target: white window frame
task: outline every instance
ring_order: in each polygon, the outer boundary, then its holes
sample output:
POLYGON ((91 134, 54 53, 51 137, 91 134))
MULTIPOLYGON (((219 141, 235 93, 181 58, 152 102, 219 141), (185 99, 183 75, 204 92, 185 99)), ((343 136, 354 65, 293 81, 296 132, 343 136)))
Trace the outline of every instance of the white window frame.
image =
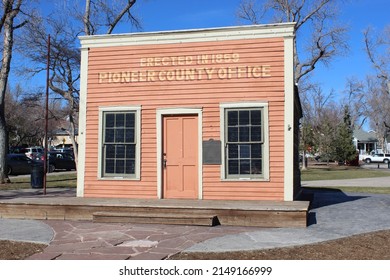
POLYGON ((141 106, 129 105, 131 106, 115 106, 99 107, 99 124, 98 155, 98 179, 103 180, 140 180, 140 176, 141 152, 141 106), (135 124, 136 128, 135 129, 136 149, 135 170, 135 174, 130 176, 104 176, 103 167, 104 167, 103 148, 103 139, 104 127, 103 129, 104 121, 104 114, 109 112, 134 112, 136 116, 135 124))
POLYGON ((226 181, 240 181, 244 180, 251 181, 269 181, 269 129, 268 102, 259 102, 256 101, 252 102, 226 103, 220 103, 220 127, 221 149, 222 160, 221 169, 221 180, 226 181), (231 178, 227 176, 226 165, 226 147, 227 139, 225 139, 225 130, 226 126, 225 113, 226 109, 260 109, 262 110, 263 142, 263 151, 262 166, 263 168, 261 177, 252 178, 248 177, 243 177, 231 178))

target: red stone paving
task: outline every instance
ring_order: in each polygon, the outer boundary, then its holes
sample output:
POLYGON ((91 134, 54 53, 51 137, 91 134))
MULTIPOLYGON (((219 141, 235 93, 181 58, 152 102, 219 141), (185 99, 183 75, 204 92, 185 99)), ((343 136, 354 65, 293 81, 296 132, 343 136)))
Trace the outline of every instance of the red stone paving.
POLYGON ((42 260, 160 260, 190 247, 199 242, 212 238, 225 235, 256 230, 256 228, 219 226, 215 227, 187 226, 144 224, 94 223, 90 222, 49 220, 45 222, 54 230, 54 238, 48 247, 41 253, 36 254, 27 259, 42 260))

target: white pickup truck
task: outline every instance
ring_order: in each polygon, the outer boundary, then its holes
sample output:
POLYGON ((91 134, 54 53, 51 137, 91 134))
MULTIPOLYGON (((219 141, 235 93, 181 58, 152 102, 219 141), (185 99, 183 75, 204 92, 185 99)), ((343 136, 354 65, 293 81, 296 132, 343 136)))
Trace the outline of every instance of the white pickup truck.
POLYGON ((367 163, 372 163, 370 162, 377 163, 384 163, 388 164, 390 161, 390 154, 373 154, 375 155, 370 155, 365 157, 364 160, 367 163))

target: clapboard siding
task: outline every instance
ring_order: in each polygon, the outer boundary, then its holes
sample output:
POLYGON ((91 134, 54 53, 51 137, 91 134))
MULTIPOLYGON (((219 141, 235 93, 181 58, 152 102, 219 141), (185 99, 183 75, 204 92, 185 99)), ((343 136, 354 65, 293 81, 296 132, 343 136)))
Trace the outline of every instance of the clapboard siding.
MULTIPOLYGON (((204 141, 211 139, 220 140, 220 104, 227 102, 268 102, 269 116, 270 177, 268 181, 229 181, 221 179, 221 167, 217 165, 203 165, 203 199, 210 199, 283 200, 284 176, 284 63, 284 40, 279 38, 264 39, 234 40, 221 42, 207 42, 134 46, 90 48, 88 55, 87 113, 86 118, 86 149, 84 195, 89 197, 157 198, 157 165, 156 110, 163 108, 202 108, 202 136, 204 141), (99 132, 99 108, 109 106, 141 106, 141 180, 99 180, 97 160, 99 132), (116 72, 140 71, 146 75, 146 71, 153 71, 155 76, 162 71, 177 71, 198 69, 197 75, 188 75, 186 80, 162 81, 151 75, 148 82, 138 75, 133 82, 99 83, 99 73, 116 72), (157 65, 141 66, 141 60, 149 58, 185 56, 195 58, 199 55, 211 55, 215 54, 237 54, 239 58, 237 62, 229 61, 215 62, 200 60, 201 64, 194 63, 174 66, 157 65), (262 65, 270 68, 271 77, 243 77, 247 74, 238 77, 237 73, 231 72, 231 76, 218 76, 218 69, 222 68, 232 72, 239 67, 256 67, 262 65), (207 75, 206 68, 213 72, 207 75)), ((179 71, 175 79, 183 77, 179 71)))

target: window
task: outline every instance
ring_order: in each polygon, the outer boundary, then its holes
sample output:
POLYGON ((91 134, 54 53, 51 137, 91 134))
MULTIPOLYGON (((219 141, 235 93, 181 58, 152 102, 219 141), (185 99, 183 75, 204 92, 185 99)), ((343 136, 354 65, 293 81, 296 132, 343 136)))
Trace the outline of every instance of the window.
POLYGON ((268 148, 265 144, 267 139, 266 135, 267 127, 264 115, 267 107, 263 106, 255 107, 246 107, 250 104, 223 105, 221 113, 223 115, 222 126, 224 145, 224 163, 223 170, 224 174, 223 179, 264 179, 268 177, 268 164, 266 160, 268 157, 268 148))
POLYGON ((110 177, 135 179, 139 178, 139 130, 139 115, 137 110, 112 110, 108 109, 101 112, 102 129, 101 144, 102 142, 101 165, 101 177, 110 178, 110 177))

